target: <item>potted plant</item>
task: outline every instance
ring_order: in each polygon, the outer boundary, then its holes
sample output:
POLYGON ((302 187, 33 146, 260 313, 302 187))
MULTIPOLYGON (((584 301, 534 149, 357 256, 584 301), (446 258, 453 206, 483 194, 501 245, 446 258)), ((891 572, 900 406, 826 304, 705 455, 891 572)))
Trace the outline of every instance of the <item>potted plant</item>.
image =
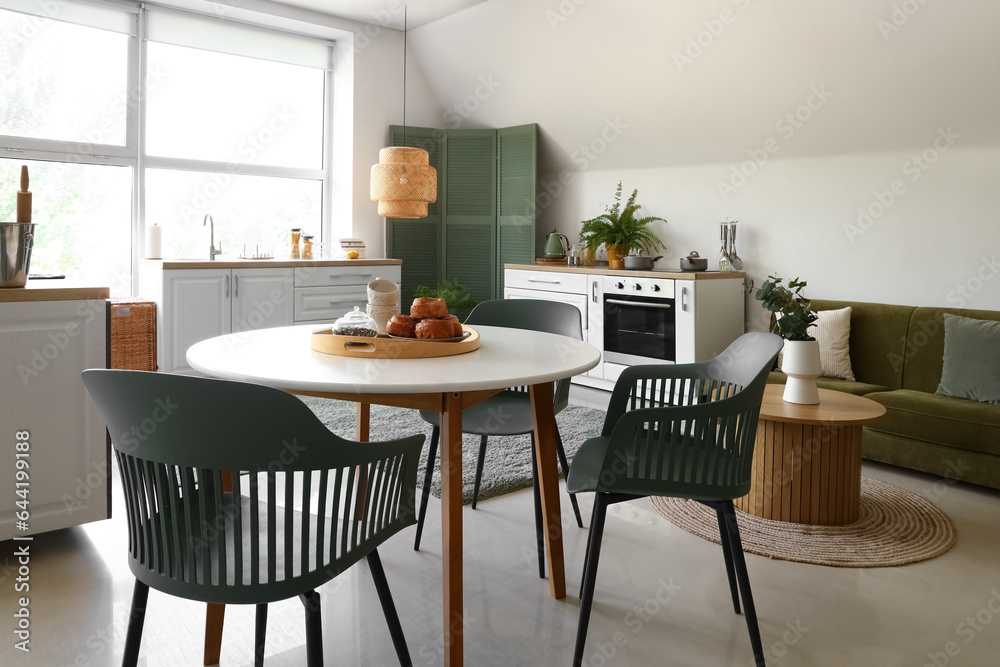
POLYGON ((781 369, 788 376, 783 395, 784 401, 800 404, 815 404, 820 403, 816 381, 821 371, 818 342, 807 332, 818 317, 811 307, 811 301, 801 294, 807 283, 796 278, 790 281, 787 287, 782 285, 783 279, 770 275, 755 293, 756 300, 761 301, 764 308, 775 314, 775 321, 770 330, 785 339, 781 369))
POLYGON ((603 244, 607 250, 610 268, 623 268, 623 256, 628 254, 631 249, 640 249, 647 252, 657 249, 666 249, 665 245, 648 227, 649 223, 656 221, 667 222, 663 218, 652 216, 636 218, 635 214, 642 207, 636 203, 637 189, 633 190, 624 207, 621 206, 622 185, 620 181, 616 191, 614 204, 606 209, 605 213, 583 222, 579 240, 585 244, 589 252, 595 252, 603 244))
POLYGON ((434 289, 420 284, 414 290, 414 297, 427 297, 444 299, 448 308, 449 313, 456 315, 462 320, 477 303, 472 297, 469 289, 456 281, 452 280, 438 284, 434 289))

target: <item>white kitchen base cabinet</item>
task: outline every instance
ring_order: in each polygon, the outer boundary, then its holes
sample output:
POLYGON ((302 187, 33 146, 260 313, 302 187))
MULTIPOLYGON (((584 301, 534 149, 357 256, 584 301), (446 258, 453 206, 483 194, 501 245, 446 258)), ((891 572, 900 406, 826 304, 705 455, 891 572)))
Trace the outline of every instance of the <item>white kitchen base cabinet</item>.
POLYGON ((572 378, 575 383, 606 390, 611 390, 623 370, 633 363, 688 363, 710 359, 721 352, 744 331, 744 310, 743 273, 714 274, 653 271, 618 271, 600 267, 557 267, 508 264, 505 268, 505 298, 529 298, 549 300, 572 304, 581 311, 585 340, 602 351, 602 362, 588 373, 572 378), (654 344, 646 342, 655 338, 666 342, 654 344), (660 354, 659 359, 646 353, 660 354), (658 312, 671 314, 665 318, 658 312))
MULTIPOLYGON (((401 268, 399 264, 391 265, 377 265, 300 267, 295 269, 293 318, 295 323, 332 323, 357 306, 364 311, 368 303, 367 284, 376 279, 389 280, 398 284, 401 278, 401 268)), ((410 303, 400 304, 406 313, 410 303)))
POLYGON ((400 282, 400 260, 325 260, 225 261, 188 263, 168 260, 145 260, 141 266, 141 295, 157 303, 157 335, 158 367, 161 372, 197 374, 186 362, 187 351, 194 343, 225 334, 304 323, 331 323, 356 306, 364 309, 367 303, 367 284, 378 277, 400 282))
MULTIPOLYGON (((159 272, 157 289, 146 292, 145 297, 157 301, 158 367, 164 372, 192 374, 196 372, 186 362, 186 350, 195 343, 217 336, 236 332, 288 325, 292 323, 293 268, 253 268, 249 269, 184 269, 159 272)), ((152 281, 144 281, 144 290, 152 281)))
MULTIPOLYGON (((3 441, 0 483, 0 540, 32 535, 108 518, 110 514, 110 451, 103 419, 86 391, 81 376, 83 369, 108 367, 107 299, 87 299, 0 303, 0 372, 5 379, 0 388, 0 431, 3 441)), ((6 297, 22 297, 38 290, 33 287, 6 297)))

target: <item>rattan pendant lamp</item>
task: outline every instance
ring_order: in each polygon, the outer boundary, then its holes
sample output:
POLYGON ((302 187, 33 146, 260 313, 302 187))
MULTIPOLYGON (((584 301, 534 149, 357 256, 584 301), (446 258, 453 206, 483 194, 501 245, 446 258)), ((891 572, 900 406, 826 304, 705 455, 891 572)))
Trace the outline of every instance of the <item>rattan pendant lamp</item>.
MULTIPOLYGON (((435 169, 429 165, 429 153, 423 149, 403 146, 393 146, 380 149, 379 162, 371 167, 370 199, 378 202, 378 214, 385 217, 402 218, 422 218, 428 216, 428 204, 436 202, 437 188, 437 174, 435 169)), ((406 10, 404 6, 403 126, 403 143, 405 143, 406 57, 406 10)))

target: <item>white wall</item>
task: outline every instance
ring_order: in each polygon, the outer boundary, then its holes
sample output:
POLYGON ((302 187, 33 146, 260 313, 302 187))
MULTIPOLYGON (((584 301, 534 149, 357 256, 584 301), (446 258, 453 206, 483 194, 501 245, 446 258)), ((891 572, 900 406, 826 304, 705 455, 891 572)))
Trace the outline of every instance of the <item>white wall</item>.
POLYGON ((655 227, 669 247, 665 267, 693 249, 714 258, 718 250, 718 220, 740 219, 739 253, 757 284, 770 273, 807 279, 809 297, 1000 309, 1000 189, 993 183, 1000 171, 1000 53, 995 37, 1000 4, 981 0, 863 0, 778 2, 758 0, 492 0, 409 32, 410 44, 442 112, 440 127, 497 127, 538 121, 541 129, 539 242, 554 227, 575 238, 581 220, 600 214, 621 179, 627 192, 637 187, 644 212, 670 221, 655 227), (871 211, 872 217, 859 219, 859 208, 871 211))

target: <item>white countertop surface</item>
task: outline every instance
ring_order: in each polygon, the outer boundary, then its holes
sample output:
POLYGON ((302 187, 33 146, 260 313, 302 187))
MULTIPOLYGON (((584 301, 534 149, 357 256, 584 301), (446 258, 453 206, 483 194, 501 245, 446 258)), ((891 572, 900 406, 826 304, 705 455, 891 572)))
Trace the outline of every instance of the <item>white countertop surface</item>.
POLYGON ((305 325, 229 334, 197 343, 187 350, 187 361, 194 369, 211 376, 257 383, 289 390, 338 393, 426 393, 494 389, 552 381, 582 373, 596 366, 600 360, 600 351, 593 345, 568 337, 525 330, 483 326, 474 327, 480 334, 480 349, 465 354, 427 359, 372 359, 336 356, 314 351, 310 346, 310 334, 325 327, 305 325))

